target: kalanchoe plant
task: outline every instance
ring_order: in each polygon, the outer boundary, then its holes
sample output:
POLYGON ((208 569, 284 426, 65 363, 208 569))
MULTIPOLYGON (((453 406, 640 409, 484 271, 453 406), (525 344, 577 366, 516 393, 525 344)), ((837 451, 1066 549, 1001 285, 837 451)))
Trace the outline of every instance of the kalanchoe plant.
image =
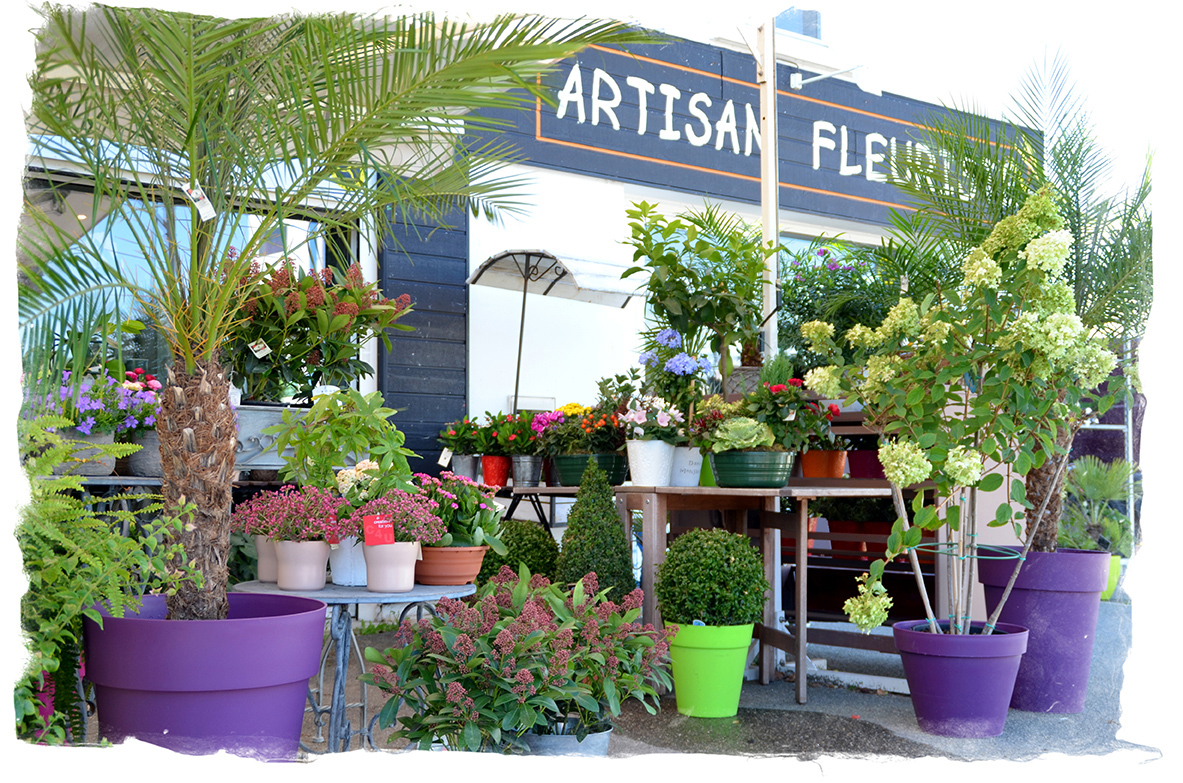
POLYGON ((450 423, 443 428, 437 440, 445 447, 451 450, 453 454, 466 455, 475 455, 481 453, 477 446, 477 441, 479 425, 468 417, 450 423))
POLYGON ((276 540, 293 541, 335 541, 350 533, 347 522, 338 517, 340 511, 349 512, 344 499, 330 491, 310 486, 297 489, 291 485, 285 485, 276 491, 262 491, 237 507, 232 515, 233 529, 254 534, 265 534, 276 540))
POLYGON ((226 353, 236 383, 241 386, 246 399, 276 401, 289 394, 307 400, 318 385, 348 386, 355 379, 373 374, 373 367, 359 358, 360 346, 377 335, 391 349, 385 329, 411 330, 409 326, 396 322, 411 310, 410 296, 404 294, 395 300, 384 299, 375 283, 367 283, 356 262, 344 272, 329 267, 310 275, 285 258, 268 271, 255 262, 241 284, 243 318, 230 333, 226 353))
MULTIPOLYGON (((832 324, 809 322, 801 330, 816 352, 829 356, 834 363, 808 372, 806 383, 821 396, 862 402, 867 424, 882 436, 879 455, 892 488, 898 517, 888 543, 887 559, 907 553, 920 582, 916 551, 923 529, 949 528, 950 605, 952 633, 969 633, 973 590, 968 568, 979 552, 976 534, 979 492, 1008 487, 1008 498, 989 514, 989 526, 1012 526, 1023 544, 1023 556, 1031 547, 1044 509, 1033 509, 1020 476, 1051 461, 1061 473, 1069 460, 1064 438, 1091 417, 1107 411, 1120 391, 1120 380, 1109 376, 1117 360, 1102 342, 1088 337, 1076 312, 1072 291, 1060 278, 1074 238, 1063 226, 1049 188, 1031 195, 1017 214, 1000 221, 983 243, 964 258, 962 285, 916 302, 904 296, 876 329, 855 325, 843 337, 854 350, 854 362, 846 363, 835 342, 832 324), (927 480, 935 481, 938 505, 925 505, 925 493, 916 493, 913 524, 907 521, 901 488, 927 480), (1106 394, 1094 391, 1108 380, 1106 394)), ((991 630, 1018 573, 1018 566, 986 628, 991 630)), ((871 563, 869 587, 883 576, 884 559, 871 563)), ((931 629, 940 632, 926 593, 922 593, 931 629)))
POLYGON ((447 530, 438 540, 430 544, 436 546, 488 546, 499 555, 506 555, 506 549, 500 538, 502 516, 505 510, 494 501, 495 488, 477 483, 466 477, 445 470, 438 478, 420 472, 414 475, 415 484, 421 494, 437 504, 437 511, 447 530))
POLYGON ((539 452, 538 434, 533 427, 534 416, 526 414, 506 414, 498 425, 498 434, 497 439, 503 453, 507 455, 533 455, 539 452))
POLYGON ((392 695, 379 715, 379 726, 399 725, 390 740, 408 739, 413 747, 428 750, 436 741, 453 750, 511 753, 525 751, 524 734, 573 734, 582 739, 587 733, 608 729, 626 699, 636 699, 653 715, 659 706, 658 689, 671 686, 665 633, 638 622, 643 594, 638 588, 616 603, 608 600, 591 573, 566 591, 523 567, 516 573, 505 565, 470 603, 444 598, 437 605, 437 616, 402 623, 393 647, 381 652, 367 647, 366 658, 375 666, 361 679, 392 695), (397 715, 404 704, 410 714, 397 715))
POLYGON ((395 488, 352 509, 342 508, 342 514, 350 514, 342 523, 342 534, 355 536, 364 541, 365 537, 364 517, 380 515, 388 518, 393 522, 394 542, 417 542, 427 545, 435 544, 445 535, 446 527, 439 515, 439 506, 436 501, 422 494, 412 494, 395 488))

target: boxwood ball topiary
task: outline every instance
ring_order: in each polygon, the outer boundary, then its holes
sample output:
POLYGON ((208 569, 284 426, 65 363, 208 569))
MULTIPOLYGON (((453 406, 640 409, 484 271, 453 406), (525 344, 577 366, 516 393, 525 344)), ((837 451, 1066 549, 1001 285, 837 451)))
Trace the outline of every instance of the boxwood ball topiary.
POLYGON ((746 537, 719 529, 705 529, 695 528, 675 538, 670 545, 665 561, 657 566, 655 594, 663 621, 669 623, 688 624, 697 620, 709 626, 741 625, 762 621, 765 603, 765 592, 771 587, 765 578, 761 555, 746 537))
POLYGON ((613 588, 607 595, 610 600, 619 601, 636 587, 632 562, 632 551, 615 504, 615 498, 605 473, 594 460, 590 460, 582 476, 576 499, 568 515, 567 526, 561 540, 556 581, 561 584, 574 583, 590 572, 596 572, 600 589, 613 588))
POLYGON ((491 578, 498 573, 502 565, 509 565, 516 573, 520 564, 524 563, 532 574, 540 574, 553 581, 555 579, 559 547, 553 536, 538 523, 532 520, 503 519, 501 539, 507 549, 507 555, 501 556, 490 550, 486 552, 478 578, 482 582, 491 578))

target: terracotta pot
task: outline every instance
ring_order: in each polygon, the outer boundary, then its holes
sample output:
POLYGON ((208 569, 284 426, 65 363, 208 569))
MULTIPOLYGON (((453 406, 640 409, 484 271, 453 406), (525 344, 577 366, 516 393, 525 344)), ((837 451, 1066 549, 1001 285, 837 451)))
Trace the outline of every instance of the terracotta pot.
POLYGON ((810 450, 800 454, 800 459, 803 478, 842 478, 845 472, 846 452, 833 450, 810 450))
POLYGON ((302 591, 322 590, 325 586, 329 554, 329 543, 322 541, 276 541, 276 548, 278 563, 277 585, 281 590, 302 591))
POLYGON ((508 456, 482 455, 481 460, 482 480, 485 485, 501 488, 508 484, 511 468, 511 461, 508 456))
POLYGON ((416 575, 416 564, 420 556, 420 544, 416 542, 397 542, 389 544, 363 546, 367 578, 366 585, 369 592, 392 593, 407 592, 413 589, 416 575))
POLYGON ((254 535, 257 554, 257 581, 273 583, 277 581, 278 575, 278 565, 275 541, 265 535, 254 535))
POLYGON ((490 548, 486 545, 478 547, 422 547, 422 559, 416 564, 415 581, 425 585, 460 585, 473 583, 480 570, 485 553, 490 548))

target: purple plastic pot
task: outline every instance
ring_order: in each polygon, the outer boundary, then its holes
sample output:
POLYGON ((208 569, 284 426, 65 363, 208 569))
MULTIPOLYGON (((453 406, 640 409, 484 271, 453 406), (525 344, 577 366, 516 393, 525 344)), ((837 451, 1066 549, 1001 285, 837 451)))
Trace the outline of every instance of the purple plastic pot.
MULTIPOLYGON (((1110 557, 1109 552, 1061 549, 1053 553, 1029 552, 999 617, 1000 621, 1019 624, 1030 629, 1030 643, 1019 670, 1011 706, 1024 711, 1063 713, 1080 713, 1084 708, 1101 595, 1108 583, 1110 557)), ((978 580, 983 584, 988 612, 993 613, 1017 562, 1012 559, 981 559, 978 580)))
POLYGON ((132 737, 182 753, 197 755, 211 754, 223 749, 234 754, 269 760, 295 760, 301 733, 309 678, 317 674, 325 624, 326 603, 297 596, 230 593, 227 620, 169 621, 164 596, 146 596, 139 614, 128 613, 122 618, 105 616, 102 628, 88 618, 84 620, 87 677, 95 686, 100 736, 116 743, 132 737))
MULTIPOLYGON (((924 732, 944 736, 970 738, 992 737, 1001 734, 1004 728, 1015 679, 1028 639, 1028 630, 1021 626, 999 623, 993 634, 935 634, 928 632, 928 622, 912 620, 895 623, 892 628, 895 644, 900 653, 918 724, 924 732)), ((981 629, 984 623, 974 622, 972 628, 981 629)), ((948 629, 948 622, 941 622, 942 628, 948 629)))

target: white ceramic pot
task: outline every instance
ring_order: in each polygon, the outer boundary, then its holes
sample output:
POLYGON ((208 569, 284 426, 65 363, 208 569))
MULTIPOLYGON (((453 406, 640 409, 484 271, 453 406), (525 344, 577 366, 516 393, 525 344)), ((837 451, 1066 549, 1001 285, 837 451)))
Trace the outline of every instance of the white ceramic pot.
POLYGON ((281 590, 298 591, 315 591, 325 588, 329 553, 329 543, 322 541, 276 541, 276 548, 278 564, 277 585, 281 590))
POLYGON ((254 538, 257 555, 257 580, 261 582, 276 583, 278 578, 278 565, 275 541, 266 536, 255 534, 254 538))
POLYGON ((414 588, 416 560, 421 559, 421 545, 417 542, 396 542, 391 544, 373 545, 362 545, 367 575, 366 587, 369 592, 389 593, 408 592, 414 588))
POLYGON ((366 563, 362 544, 356 536, 349 536, 342 539, 335 548, 330 545, 329 559, 330 569, 330 577, 333 584, 344 586, 365 586, 367 578, 366 563))
POLYGON ((703 457, 699 449, 686 446, 676 446, 674 450, 674 458, 671 479, 671 486, 686 487, 694 487, 699 486, 703 463, 703 457))
POLYGON ((626 445, 632 484, 636 486, 670 486, 673 468, 674 456, 674 445, 658 440, 627 440, 626 445))

